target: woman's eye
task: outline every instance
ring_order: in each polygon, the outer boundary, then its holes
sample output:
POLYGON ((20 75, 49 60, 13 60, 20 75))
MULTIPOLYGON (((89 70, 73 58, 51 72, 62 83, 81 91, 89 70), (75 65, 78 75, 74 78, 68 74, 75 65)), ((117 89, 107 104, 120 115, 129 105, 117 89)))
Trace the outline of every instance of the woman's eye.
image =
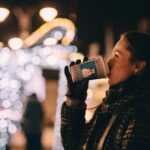
POLYGON ((114 52, 114 57, 119 58, 119 56, 120 56, 118 52, 114 52))
POLYGON ((120 55, 114 54, 114 56, 118 58, 119 56, 120 55))

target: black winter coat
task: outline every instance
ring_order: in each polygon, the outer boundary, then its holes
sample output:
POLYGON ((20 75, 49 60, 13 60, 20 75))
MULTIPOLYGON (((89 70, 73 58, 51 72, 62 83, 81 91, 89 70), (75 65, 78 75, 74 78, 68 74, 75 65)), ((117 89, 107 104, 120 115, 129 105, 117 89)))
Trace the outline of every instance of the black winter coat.
POLYGON ((150 84, 142 85, 138 87, 134 85, 134 81, 128 81, 128 82, 118 86, 112 88, 110 93, 103 102, 109 104, 110 108, 109 110, 105 111, 105 104, 101 104, 96 110, 94 115, 89 124, 85 124, 85 117, 86 105, 79 106, 73 107, 68 107, 66 103, 67 102, 63 103, 61 114, 61 132, 62 142, 65 150, 80 150, 84 149, 89 150, 95 150, 99 149, 98 145, 103 133, 107 126, 111 118, 114 113, 118 115, 116 119, 108 133, 103 145, 103 150, 150 150, 150 84))

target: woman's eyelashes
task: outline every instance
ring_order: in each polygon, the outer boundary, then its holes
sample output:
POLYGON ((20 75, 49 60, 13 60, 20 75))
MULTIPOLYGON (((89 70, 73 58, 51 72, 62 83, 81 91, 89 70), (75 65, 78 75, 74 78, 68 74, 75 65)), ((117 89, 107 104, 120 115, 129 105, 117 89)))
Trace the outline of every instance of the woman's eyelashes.
POLYGON ((119 58, 120 56, 119 52, 115 51, 114 51, 113 55, 115 58, 119 58))

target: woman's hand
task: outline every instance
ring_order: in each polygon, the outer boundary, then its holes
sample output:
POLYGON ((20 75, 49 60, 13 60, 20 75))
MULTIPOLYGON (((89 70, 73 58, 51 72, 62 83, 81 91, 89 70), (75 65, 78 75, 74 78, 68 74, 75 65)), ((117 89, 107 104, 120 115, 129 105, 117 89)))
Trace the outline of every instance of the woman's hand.
MULTIPOLYGON (((64 72, 65 70, 65 73, 67 80, 68 92, 67 90, 66 96, 70 99, 76 103, 80 103, 80 104, 84 103, 85 100, 87 96, 88 82, 88 80, 87 79, 81 80, 83 81, 73 82, 69 69, 68 65, 67 67, 66 65, 64 72)), ((81 62, 81 60, 77 60, 76 62, 71 62, 70 65, 71 66, 78 64, 82 63, 81 62)), ((83 62, 87 61, 89 59, 86 57, 85 56, 83 62)))

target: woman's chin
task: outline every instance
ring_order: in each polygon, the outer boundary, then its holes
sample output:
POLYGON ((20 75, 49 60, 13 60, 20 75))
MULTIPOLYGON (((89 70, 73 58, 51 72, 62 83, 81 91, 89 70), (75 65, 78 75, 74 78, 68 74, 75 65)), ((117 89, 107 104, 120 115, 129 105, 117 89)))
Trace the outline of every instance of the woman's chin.
POLYGON ((118 83, 114 82, 111 78, 109 78, 108 83, 110 86, 116 85, 118 83))
POLYGON ((114 80, 113 76, 110 74, 108 77, 108 84, 111 86, 115 85, 116 83, 117 85, 116 80, 114 80))

